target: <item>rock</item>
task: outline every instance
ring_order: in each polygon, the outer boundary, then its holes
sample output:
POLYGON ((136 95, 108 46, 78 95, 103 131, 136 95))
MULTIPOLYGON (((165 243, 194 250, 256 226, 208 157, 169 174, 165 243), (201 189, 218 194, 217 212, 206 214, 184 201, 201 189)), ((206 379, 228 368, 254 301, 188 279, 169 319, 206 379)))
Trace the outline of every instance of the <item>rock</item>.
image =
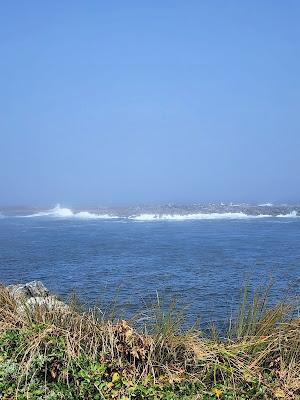
POLYGON ((46 297, 36 296, 38 297, 32 297, 27 299, 24 303, 23 307, 28 309, 29 307, 30 309, 36 306, 43 307, 47 309, 68 308, 66 304, 59 300, 54 296, 50 296, 46 297))
POLYGON ((36 306, 42 307, 48 310, 53 309, 65 309, 69 307, 66 304, 56 298, 56 296, 51 295, 48 289, 44 285, 41 281, 33 281, 28 283, 11 285, 7 286, 8 290, 15 299, 18 305, 18 311, 23 314, 25 312, 32 309, 36 306))
POLYGON ((11 285, 7 286, 7 288, 12 295, 16 298, 16 297, 21 298, 30 298, 39 297, 44 298, 48 296, 49 296, 49 290, 45 287, 41 281, 33 281, 28 283, 22 284, 11 285))

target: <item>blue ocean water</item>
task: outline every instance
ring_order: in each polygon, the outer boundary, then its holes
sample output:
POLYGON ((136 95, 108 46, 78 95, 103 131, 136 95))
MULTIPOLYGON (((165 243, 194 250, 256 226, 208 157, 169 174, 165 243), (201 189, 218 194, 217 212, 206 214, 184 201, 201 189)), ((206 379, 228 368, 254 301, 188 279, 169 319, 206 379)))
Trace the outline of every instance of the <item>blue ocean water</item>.
POLYGON ((25 282, 35 279, 42 280, 49 289, 65 299, 74 289, 88 305, 100 301, 107 304, 116 297, 125 316, 132 315, 154 299, 158 293, 165 303, 176 297, 179 306, 185 305, 189 321, 199 318, 204 321, 221 320, 228 316, 239 298, 241 285, 247 281, 256 287, 272 279, 273 283, 271 294, 272 301, 277 301, 290 283, 295 294, 300 291, 300 225, 299 208, 263 206, 254 208, 243 206, 221 206, 216 208, 195 206, 189 209, 170 206, 168 210, 141 209, 137 210, 74 211, 58 207, 48 211, 2 210, 0 221, 0 281, 5 284, 16 282, 25 282))

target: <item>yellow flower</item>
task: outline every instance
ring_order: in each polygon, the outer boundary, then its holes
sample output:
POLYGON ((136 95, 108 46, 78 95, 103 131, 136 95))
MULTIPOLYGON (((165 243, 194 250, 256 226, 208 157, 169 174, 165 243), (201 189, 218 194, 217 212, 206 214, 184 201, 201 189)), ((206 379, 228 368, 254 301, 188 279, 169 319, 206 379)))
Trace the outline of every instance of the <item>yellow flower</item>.
POLYGON ((217 399, 220 399, 222 395, 222 391, 219 389, 215 388, 214 391, 214 393, 217 399))
POLYGON ((285 394, 283 390, 279 388, 277 388, 274 392, 275 399, 276 398, 280 398, 284 399, 285 398, 285 394))
POLYGON ((118 381, 120 377, 118 373, 116 371, 114 374, 113 372, 112 379, 112 383, 114 383, 118 381))

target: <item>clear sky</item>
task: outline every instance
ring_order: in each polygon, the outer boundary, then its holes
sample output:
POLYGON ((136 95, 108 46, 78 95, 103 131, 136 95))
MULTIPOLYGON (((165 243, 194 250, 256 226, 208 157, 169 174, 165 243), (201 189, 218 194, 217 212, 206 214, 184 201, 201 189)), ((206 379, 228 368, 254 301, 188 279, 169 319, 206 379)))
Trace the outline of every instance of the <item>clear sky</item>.
POLYGON ((0 204, 52 205, 57 202, 67 206, 83 204, 114 204, 169 202, 254 201, 300 201, 300 6, 299 0, 197 1, 122 1, 12 1, 0 3, 0 204))

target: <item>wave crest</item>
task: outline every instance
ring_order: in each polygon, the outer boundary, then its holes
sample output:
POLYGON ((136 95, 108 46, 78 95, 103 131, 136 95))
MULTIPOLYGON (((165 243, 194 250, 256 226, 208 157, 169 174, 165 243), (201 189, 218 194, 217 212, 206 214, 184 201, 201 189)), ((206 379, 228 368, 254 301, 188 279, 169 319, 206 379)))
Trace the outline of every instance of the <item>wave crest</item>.
MULTIPOLYGON (((87 211, 72 211, 71 209, 62 207, 58 204, 57 206, 49 210, 36 213, 29 215, 22 216, 20 217, 33 218, 38 217, 59 218, 66 219, 73 218, 85 220, 98 219, 117 219, 139 221, 143 222, 152 221, 178 221, 201 220, 236 220, 251 219, 274 218, 300 218, 296 210, 291 211, 286 214, 255 214, 251 213, 249 214, 244 211, 228 212, 216 212, 208 213, 210 212, 187 213, 183 214, 161 213, 144 213, 128 215, 100 214, 87 211)), ((1 212, 0 217, 1 219, 1 212)))
POLYGON ((142 214, 134 216, 130 216, 129 219, 140 221, 168 220, 175 220, 179 221, 188 220, 203 220, 226 219, 238 219, 261 218, 269 218, 273 216, 261 214, 257 215, 249 215, 241 212, 229 213, 201 213, 181 215, 182 214, 142 214))
POLYGON ((297 213, 298 212, 294 210, 289 213, 287 214, 281 214, 277 215, 277 217, 282 218, 296 218, 300 217, 297 213))
POLYGON ((64 218, 68 218, 89 219, 105 219, 118 218, 118 217, 107 214, 97 214, 86 211, 74 212, 71 209, 67 208, 63 208, 58 204, 57 206, 52 209, 45 211, 43 211, 29 215, 23 216, 24 217, 30 218, 35 217, 45 217, 64 218))

